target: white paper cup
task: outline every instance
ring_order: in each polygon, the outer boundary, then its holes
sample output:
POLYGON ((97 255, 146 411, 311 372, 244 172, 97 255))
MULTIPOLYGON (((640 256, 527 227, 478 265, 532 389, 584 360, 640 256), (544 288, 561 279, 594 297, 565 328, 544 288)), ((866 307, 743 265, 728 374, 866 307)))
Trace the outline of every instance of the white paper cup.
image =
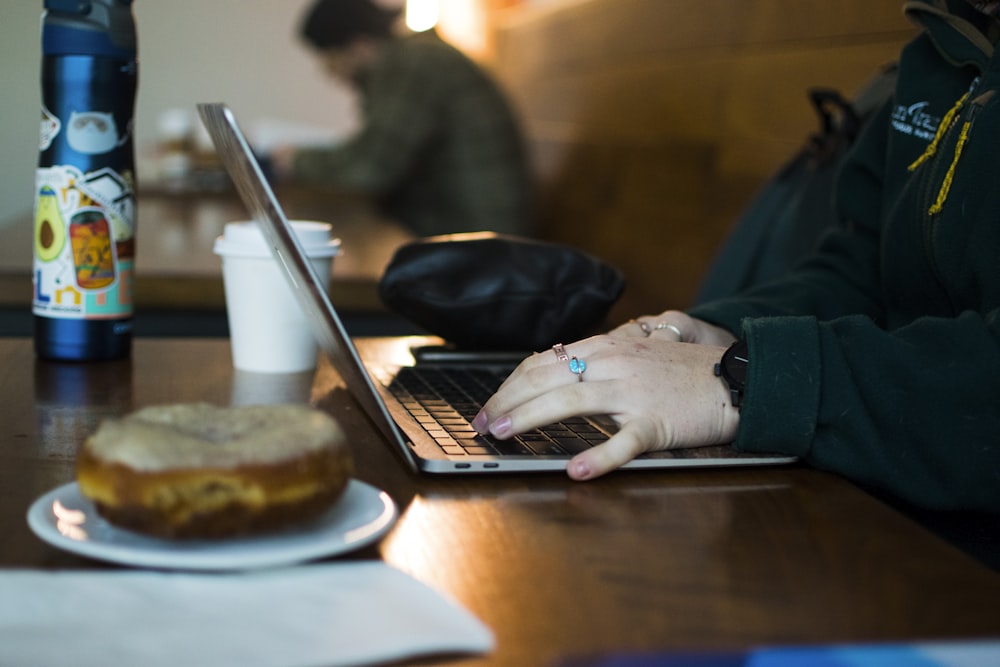
MULTIPOLYGON (((256 222, 233 222, 225 225, 223 235, 216 239, 213 251, 222 258, 223 277, 234 367, 238 370, 261 373, 294 373, 312 369, 316 366, 317 345, 308 321, 256 222)), ((291 223, 298 239, 318 275, 328 284, 334 256, 339 253, 340 240, 332 238, 332 227, 326 223, 296 220, 291 223)))

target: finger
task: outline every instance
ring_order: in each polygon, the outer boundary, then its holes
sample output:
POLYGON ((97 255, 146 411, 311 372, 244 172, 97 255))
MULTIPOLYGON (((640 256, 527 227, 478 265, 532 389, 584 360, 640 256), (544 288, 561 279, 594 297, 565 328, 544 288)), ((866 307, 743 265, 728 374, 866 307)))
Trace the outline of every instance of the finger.
POLYGON ((632 319, 610 331, 608 335, 615 337, 638 338, 648 337, 653 332, 653 325, 652 318, 648 317, 641 317, 643 318, 632 319))
POLYGON ((646 420, 635 419, 624 424, 619 431, 607 441, 573 457, 567 467, 567 474, 573 479, 582 481, 599 477, 620 467, 640 455, 650 450, 654 445, 654 429, 646 420))
POLYGON ((657 336, 657 338, 665 338, 679 342, 685 341, 685 337, 680 327, 674 322, 666 320, 661 320, 653 326, 651 334, 657 336))
POLYGON ((536 353, 521 362, 507 377, 486 404, 489 414, 498 414, 521 401, 533 398, 555 387, 565 384, 567 380, 581 381, 583 377, 590 378, 591 374, 585 375, 590 353, 597 349, 598 344, 592 338, 565 345, 557 344, 549 351, 536 353), (574 367, 582 372, 574 372, 574 367))
POLYGON ((576 383, 580 384, 586 373, 586 361, 577 354, 570 355, 569 351, 578 352, 584 348, 576 343, 570 348, 557 344, 551 352, 541 352, 525 360, 507 377, 494 394, 486 402, 471 423, 476 431, 484 434, 488 432, 503 438, 513 428, 509 417, 497 428, 496 421, 507 416, 520 406, 538 401, 557 403, 568 400, 570 405, 577 405, 572 394, 568 397, 550 393, 559 388, 576 383), (578 372, 573 373, 574 366, 578 372))
POLYGON ((474 427, 482 426, 497 438, 506 439, 520 433, 582 415, 606 414, 614 396, 616 382, 585 382, 565 385, 549 391, 544 395, 521 403, 512 409, 498 414, 493 418, 481 424, 473 424, 474 427))

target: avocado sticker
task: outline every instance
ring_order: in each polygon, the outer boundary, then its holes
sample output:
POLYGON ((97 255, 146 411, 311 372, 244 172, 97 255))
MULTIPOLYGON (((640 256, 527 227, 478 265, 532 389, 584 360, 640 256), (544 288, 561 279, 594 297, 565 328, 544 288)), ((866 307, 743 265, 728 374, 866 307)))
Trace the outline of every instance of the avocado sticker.
POLYGON ((66 229, 55 190, 51 187, 46 185, 40 189, 35 213, 34 240, 37 257, 44 262, 50 262, 58 258, 66 242, 66 229))

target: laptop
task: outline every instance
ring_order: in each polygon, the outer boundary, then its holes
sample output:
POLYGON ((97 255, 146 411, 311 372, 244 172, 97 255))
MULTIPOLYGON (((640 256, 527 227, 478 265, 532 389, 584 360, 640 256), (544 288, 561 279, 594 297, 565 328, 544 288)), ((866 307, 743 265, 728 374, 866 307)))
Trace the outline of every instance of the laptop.
MULTIPOLYGON (((519 361, 503 353, 474 352, 450 353, 446 348, 416 348, 412 366, 366 366, 330 300, 323 283, 313 270, 232 111, 224 104, 198 104, 198 110, 221 159, 250 214, 258 222, 313 329, 317 341, 350 392, 376 428, 413 471, 446 474, 564 471, 568 460, 581 449, 604 441, 617 430, 614 421, 605 416, 576 418, 531 432, 514 440, 502 441, 475 433, 469 424, 481 405, 519 361)), ((628 463, 624 468, 667 468, 770 465, 795 461, 792 457, 737 453, 727 446, 672 450, 644 455, 628 463)))

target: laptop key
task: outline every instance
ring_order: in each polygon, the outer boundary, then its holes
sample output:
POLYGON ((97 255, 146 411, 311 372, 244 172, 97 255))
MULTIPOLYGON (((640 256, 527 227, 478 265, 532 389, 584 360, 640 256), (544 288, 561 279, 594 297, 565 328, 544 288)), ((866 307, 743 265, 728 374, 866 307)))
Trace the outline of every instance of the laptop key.
POLYGON ((491 448, 487 447, 469 447, 465 449, 465 453, 472 456, 495 455, 497 452, 491 448))
POLYGON ((536 455, 563 455, 565 452, 552 441, 546 438, 529 440, 521 438, 522 442, 533 451, 536 455))
POLYGON ((568 437, 566 438, 554 438, 555 442, 568 454, 574 455, 591 448, 592 444, 587 441, 580 438, 568 437))
POLYGON ((498 440, 494 441, 494 446, 498 453, 502 455, 513 456, 533 456, 534 452, 517 439, 512 439, 508 440, 498 440))

